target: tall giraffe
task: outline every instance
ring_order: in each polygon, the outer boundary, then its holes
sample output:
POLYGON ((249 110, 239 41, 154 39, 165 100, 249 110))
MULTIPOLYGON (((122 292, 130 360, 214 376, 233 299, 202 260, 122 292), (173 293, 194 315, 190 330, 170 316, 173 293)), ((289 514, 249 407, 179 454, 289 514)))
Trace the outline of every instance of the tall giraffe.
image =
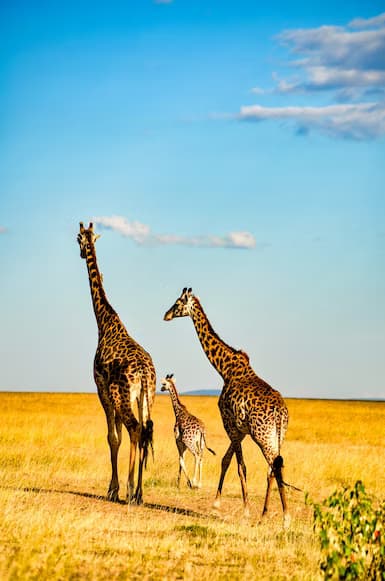
POLYGON ((173 374, 168 374, 162 381, 161 392, 169 391, 176 419, 174 429, 174 433, 179 455, 179 469, 177 482, 178 488, 180 484, 181 470, 185 474, 189 488, 200 488, 202 480, 202 472, 203 452, 205 447, 215 456, 215 452, 206 445, 206 431, 204 423, 198 418, 190 413, 187 409, 185 405, 181 403, 176 387, 176 383, 173 374), (191 481, 188 475, 184 460, 185 453, 187 449, 191 452, 194 457, 195 463, 193 480, 191 481))
POLYGON ((221 472, 214 507, 219 508, 224 479, 232 458, 235 452, 238 466, 238 473, 241 485, 245 515, 249 515, 249 509, 246 479, 246 467, 244 462, 241 443, 248 434, 260 448, 268 464, 267 487, 262 515, 266 514, 269 502, 272 480, 276 479, 278 486, 283 511, 285 528, 289 525, 290 519, 288 512, 282 471, 283 459, 280 453, 281 447, 288 425, 288 411, 281 394, 256 375, 250 364, 248 355, 243 351, 234 349, 221 340, 212 327, 197 297, 193 295, 191 288, 184 288, 180 296, 164 316, 164 320, 168 321, 178 317, 190 316, 193 322, 199 339, 208 359, 225 381, 218 403, 224 427, 230 439, 231 443, 222 460, 221 472))
POLYGON ((102 283, 102 276, 98 268, 95 249, 95 242, 99 235, 94 234, 92 222, 87 230, 81 222, 77 239, 80 247, 80 257, 86 260, 93 306, 98 327, 98 343, 94 360, 94 376, 99 398, 104 410, 107 422, 112 474, 107 496, 110 501, 119 501, 118 454, 122 436, 122 423, 126 428, 130 437, 130 452, 127 488, 127 502, 142 504, 142 481, 143 467, 147 461, 149 448, 152 448, 153 424, 150 414, 155 395, 156 383, 155 369, 151 357, 128 333, 116 312, 108 302, 102 283), (137 484, 134 492, 136 451, 139 445, 139 455, 137 484))

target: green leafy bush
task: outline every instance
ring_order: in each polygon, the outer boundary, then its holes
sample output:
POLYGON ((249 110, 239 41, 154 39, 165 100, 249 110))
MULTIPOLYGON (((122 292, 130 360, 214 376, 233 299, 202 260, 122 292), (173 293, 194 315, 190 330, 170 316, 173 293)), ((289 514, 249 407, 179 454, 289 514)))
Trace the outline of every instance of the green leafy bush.
POLYGON ((362 482, 358 480, 353 488, 345 488, 335 492, 320 504, 314 503, 307 497, 307 503, 313 507, 314 529, 319 537, 322 554, 321 569, 326 580, 362 580, 385 581, 385 501, 380 504, 376 503, 367 493, 362 482))

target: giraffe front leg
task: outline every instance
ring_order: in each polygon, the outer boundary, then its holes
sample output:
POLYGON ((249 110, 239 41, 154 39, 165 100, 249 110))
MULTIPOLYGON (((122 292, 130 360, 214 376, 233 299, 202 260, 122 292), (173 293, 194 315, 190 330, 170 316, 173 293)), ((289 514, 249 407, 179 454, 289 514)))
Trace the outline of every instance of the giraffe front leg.
POLYGON ((192 483, 188 475, 184 459, 187 448, 185 444, 182 441, 178 440, 176 442, 178 450, 179 456, 179 467, 177 483, 178 489, 180 486, 180 482, 181 472, 183 471, 184 474, 186 478, 188 486, 192 489, 192 483))
POLYGON ((182 456, 179 457, 180 468, 183 472, 186 478, 188 486, 193 489, 193 485, 188 475, 184 459, 185 451, 182 456))

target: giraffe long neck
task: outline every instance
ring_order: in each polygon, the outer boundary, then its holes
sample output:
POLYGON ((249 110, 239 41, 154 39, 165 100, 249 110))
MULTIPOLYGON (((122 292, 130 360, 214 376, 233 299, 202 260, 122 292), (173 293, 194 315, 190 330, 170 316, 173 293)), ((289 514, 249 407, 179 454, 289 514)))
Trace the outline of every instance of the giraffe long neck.
POLYGON ((176 419, 178 419, 178 418, 182 412, 186 410, 185 406, 180 402, 178 394, 176 388, 174 384, 170 382, 169 385, 169 391, 174 411, 176 419))
POLYGON ((114 310, 108 302, 102 283, 102 278, 97 263, 95 249, 93 244, 88 244, 86 251, 86 260, 89 278, 90 288, 94 311, 100 335, 103 331, 107 319, 111 314, 115 314, 114 310))
POLYGON ((221 376, 226 379, 231 375, 235 367, 239 368, 248 365, 248 357, 242 352, 238 351, 225 343, 216 333, 212 327, 198 299, 195 296, 191 316, 199 339, 202 347, 209 361, 221 376))

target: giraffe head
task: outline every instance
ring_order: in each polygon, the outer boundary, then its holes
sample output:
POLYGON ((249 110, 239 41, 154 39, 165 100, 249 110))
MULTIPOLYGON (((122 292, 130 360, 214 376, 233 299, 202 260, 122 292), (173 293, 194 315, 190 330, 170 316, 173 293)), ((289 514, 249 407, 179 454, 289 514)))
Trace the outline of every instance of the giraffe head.
POLYGON ((170 391, 170 386, 171 382, 175 387, 175 381, 173 378, 173 374, 168 374, 163 380, 162 378, 161 390, 162 392, 166 391, 170 391))
POLYGON ((193 300, 194 296, 191 288, 187 288, 185 287, 182 292, 180 296, 176 301, 172 307, 166 312, 164 316, 164 320, 167 321, 171 320, 174 318, 179 317, 190 316, 193 304, 193 300))
POLYGON ((90 223, 88 229, 84 228, 83 222, 80 222, 80 230, 77 238, 80 248, 80 254, 81 258, 86 259, 86 250, 87 246, 93 246, 95 242, 100 236, 100 235, 94 233, 93 228, 93 223, 90 223))

